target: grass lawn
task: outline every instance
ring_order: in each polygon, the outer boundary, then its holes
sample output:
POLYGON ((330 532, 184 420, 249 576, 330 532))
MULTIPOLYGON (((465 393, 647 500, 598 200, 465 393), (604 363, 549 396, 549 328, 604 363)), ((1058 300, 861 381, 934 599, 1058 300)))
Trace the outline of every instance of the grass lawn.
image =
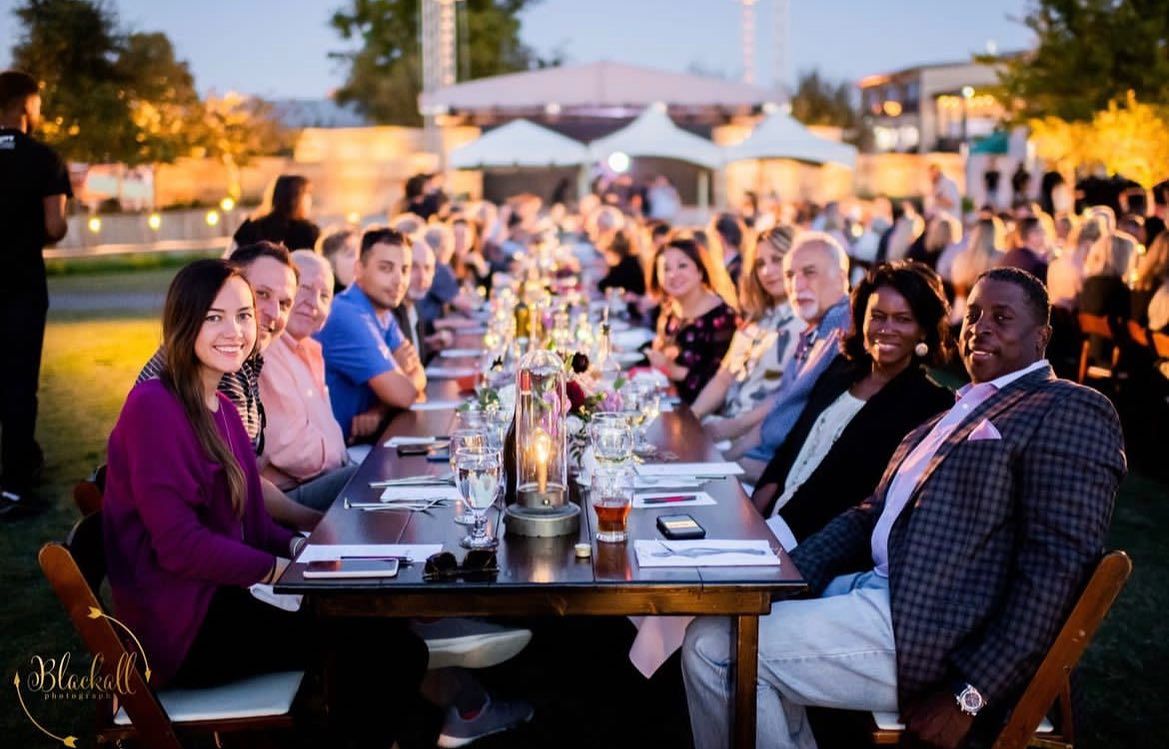
MULTIPOLYGON (((159 343, 158 311, 88 308, 84 302, 69 312, 51 314, 43 362, 38 435, 48 460, 44 492, 56 502, 52 510, 37 518, 5 525, 0 540, 0 588, 6 600, 0 611, 0 659, 7 685, 15 672, 26 673, 32 656, 58 657, 68 649, 84 669, 89 659, 36 565, 35 552, 45 541, 63 538, 76 517, 68 490, 104 459, 105 441, 138 370, 159 343)), ((1163 533, 1169 525, 1169 500, 1165 486, 1133 473, 1126 481, 1119 496, 1109 546, 1128 550, 1135 562, 1135 574, 1082 663, 1081 747, 1113 748, 1169 746, 1169 725, 1162 720, 1169 703, 1169 646, 1160 617, 1169 609, 1169 552, 1163 533)), ((54 277, 49 283, 54 297, 156 292, 165 288, 174 268, 103 275, 54 277)), ((74 733, 83 745, 93 745, 89 704, 46 702, 34 697, 28 704, 35 717, 56 734, 74 733)), ((12 692, 0 701, 0 733, 7 747, 51 747, 55 742, 35 730, 23 715, 12 692)), ((563 725, 546 732, 560 735, 564 746, 593 746, 610 742, 583 725, 563 725)))

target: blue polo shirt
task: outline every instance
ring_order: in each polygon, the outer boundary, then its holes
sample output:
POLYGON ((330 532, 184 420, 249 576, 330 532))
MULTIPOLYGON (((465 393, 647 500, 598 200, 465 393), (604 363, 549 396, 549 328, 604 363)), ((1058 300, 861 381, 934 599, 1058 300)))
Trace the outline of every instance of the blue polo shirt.
POLYGON ((344 435, 348 439, 353 416, 370 409, 377 401, 377 396, 367 383, 373 378, 398 367, 392 355, 404 342, 401 330, 391 313, 387 311, 383 320, 379 319, 371 302, 359 287, 355 284, 336 296, 325 325, 315 336, 322 346, 325 363, 325 373, 332 409, 344 435))

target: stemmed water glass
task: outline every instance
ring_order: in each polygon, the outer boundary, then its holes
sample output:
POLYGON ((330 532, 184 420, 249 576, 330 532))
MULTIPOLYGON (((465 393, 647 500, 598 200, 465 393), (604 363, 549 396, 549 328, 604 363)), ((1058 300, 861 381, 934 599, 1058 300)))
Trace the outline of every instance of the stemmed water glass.
POLYGON ((630 382, 623 392, 623 411, 628 417, 635 430, 633 452, 638 455, 654 455, 658 448, 647 440, 646 429, 660 414, 660 394, 655 383, 643 382, 630 382))
POLYGON ((456 462, 456 484, 460 494, 473 515, 473 523, 470 533, 459 542, 463 547, 471 549, 487 549, 496 547, 499 541, 486 533, 486 515, 488 510, 495 502, 502 480, 502 461, 499 453, 495 450, 476 448, 466 448, 460 452, 456 462))

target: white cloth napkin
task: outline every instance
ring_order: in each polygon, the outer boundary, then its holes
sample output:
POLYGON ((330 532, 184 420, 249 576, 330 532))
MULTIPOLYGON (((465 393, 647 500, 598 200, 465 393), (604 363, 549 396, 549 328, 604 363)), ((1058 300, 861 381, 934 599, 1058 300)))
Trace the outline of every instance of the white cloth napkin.
POLYGON ((384 447, 391 447, 421 445, 427 445, 434 444, 438 439, 433 436, 411 436, 402 435, 392 437, 384 443, 384 447))
POLYGON ((706 539, 669 541, 651 540, 635 540, 635 550, 639 566, 644 567, 722 567, 745 566, 778 566, 780 561, 767 540, 706 539), (708 549, 731 550, 723 553, 704 553, 694 556, 679 554, 655 556, 669 550, 676 552, 708 549), (734 549, 763 551, 763 554, 735 552, 734 549))
POLYGON ((695 618, 692 616, 637 616, 629 618, 639 630, 629 652, 629 659, 646 679, 650 678, 672 653, 681 647, 687 626, 695 618))
POLYGON ((637 471, 639 475, 652 478, 673 476, 694 477, 722 477, 743 475, 744 471, 736 462, 725 462, 663 463, 644 463, 637 466, 637 471))
POLYGON ((635 496, 632 507, 636 509, 645 509, 666 510, 683 507, 692 506, 714 505, 717 503, 712 496, 705 492, 688 492, 671 491, 667 492, 640 493, 635 496), (693 497, 687 500, 656 503, 647 503, 646 500, 661 497, 671 497, 680 495, 693 497))
POLYGON ((635 476, 634 485, 635 490, 682 489, 697 489, 703 484, 702 480, 692 477, 674 477, 670 476, 652 477, 635 476))
POLYGON ((430 501, 436 499, 460 499, 460 494, 454 486, 428 485, 419 486, 411 485, 386 487, 380 497, 381 502, 420 501, 430 501))
POLYGON ((432 400, 413 404, 409 409, 413 411, 419 411, 452 410, 457 408, 462 405, 463 401, 455 400, 432 400))
POLYGON ((425 372, 428 377, 438 379, 453 379, 475 375, 478 370, 473 368, 465 367, 449 367, 432 365, 426 368, 425 372))
POLYGON ((257 583, 250 586, 249 591, 253 597, 260 601, 289 612, 297 612, 301 608, 303 596, 298 594, 276 594, 271 584, 257 583))

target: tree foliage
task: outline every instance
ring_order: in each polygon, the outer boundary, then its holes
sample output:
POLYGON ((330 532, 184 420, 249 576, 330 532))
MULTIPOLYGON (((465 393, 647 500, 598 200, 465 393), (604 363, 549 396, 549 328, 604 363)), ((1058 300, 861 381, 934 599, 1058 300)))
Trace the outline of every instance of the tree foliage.
POLYGON ((113 9, 101 0, 26 0, 13 11, 23 28, 12 53, 13 66, 26 71, 42 82, 43 137, 69 160, 88 162, 118 162, 130 165, 172 161, 180 156, 203 153, 241 163, 251 155, 280 146, 272 119, 262 102, 232 103, 226 116, 222 100, 201 101, 186 62, 177 59, 171 40, 163 33, 122 32, 113 9))
MULTIPOLYGON (((334 13, 331 23, 344 39, 359 41, 360 47, 353 51, 335 52, 332 56, 348 65, 347 81, 334 95, 339 103, 353 103, 366 115, 379 123, 415 125, 420 122, 417 101, 421 89, 422 71, 420 38, 421 16, 420 0, 349 0, 347 5, 334 13)), ((465 15, 466 23, 459 28, 460 36, 466 30, 466 40, 460 39, 459 54, 466 55, 468 76, 472 79, 527 69, 547 63, 521 42, 519 12, 532 0, 466 0, 458 4, 457 12, 465 15)))
POLYGON ((1005 61, 997 95, 1020 123, 1033 118, 1055 117, 1069 121, 1086 121, 1109 106, 1109 102, 1131 91, 1142 101, 1169 102, 1169 0, 1032 0, 1023 22, 1036 34, 1037 46, 1033 52, 1005 61))
POLYGON ((850 130, 857 126, 859 117, 854 98, 855 87, 847 81, 833 82, 823 77, 817 69, 800 73, 795 90, 790 100, 793 117, 802 123, 810 125, 828 125, 850 130))
POLYGON ((1048 117, 1031 121, 1032 138, 1039 156, 1053 163, 1062 171, 1077 171, 1082 173, 1098 166, 1108 173, 1122 175, 1148 189, 1164 179, 1169 168, 1169 107, 1141 103, 1131 91, 1122 102, 1112 101, 1107 108, 1096 113, 1089 122, 1069 121, 1054 117, 1048 117))

